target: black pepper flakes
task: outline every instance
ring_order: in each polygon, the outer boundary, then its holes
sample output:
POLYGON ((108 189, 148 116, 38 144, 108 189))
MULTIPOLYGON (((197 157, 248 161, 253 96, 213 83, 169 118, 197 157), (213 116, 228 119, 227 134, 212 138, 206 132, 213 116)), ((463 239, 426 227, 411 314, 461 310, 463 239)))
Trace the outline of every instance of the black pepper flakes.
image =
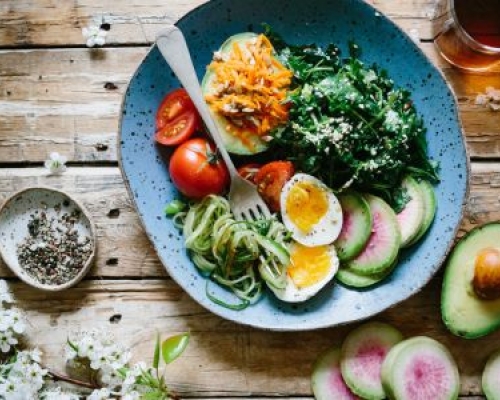
POLYGON ((48 207, 43 207, 44 211, 36 211, 30 215, 30 219, 27 225, 28 235, 17 247, 17 254, 20 267, 24 270, 33 278, 42 284, 61 285, 75 278, 83 268, 93 251, 93 245, 90 237, 79 233, 75 226, 80 221, 81 212, 75 209, 61 214, 61 206, 57 204, 54 208, 58 216, 48 218, 46 211, 48 207))

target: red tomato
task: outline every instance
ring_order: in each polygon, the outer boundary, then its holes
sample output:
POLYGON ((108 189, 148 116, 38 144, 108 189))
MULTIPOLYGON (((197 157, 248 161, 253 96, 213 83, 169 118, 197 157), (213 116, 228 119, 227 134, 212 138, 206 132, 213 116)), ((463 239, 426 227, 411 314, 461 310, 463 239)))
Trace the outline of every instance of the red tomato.
POLYGON ((292 163, 288 161, 274 161, 262 166, 254 177, 254 181, 260 194, 273 212, 280 212, 280 198, 282 189, 286 182, 293 176, 295 171, 292 163))
POLYGON ((159 143, 165 145, 176 145, 188 139, 201 125, 200 117, 193 103, 185 89, 177 89, 167 94, 158 109, 156 117, 156 131, 155 140, 159 143))
POLYGON ((158 143, 169 146, 177 145, 187 140, 197 129, 199 125, 199 120, 197 114, 193 111, 186 111, 164 125, 161 129, 156 132, 155 139, 158 143))
POLYGON ((229 173, 223 161, 219 159, 213 145, 206 140, 201 138, 195 138, 187 141, 179 146, 174 152, 170 160, 169 169, 171 178, 174 184, 182 194, 188 197, 198 199, 202 198, 210 194, 221 194, 225 189, 229 182, 229 173))
POLYGON ((249 181, 255 184, 254 180, 255 176, 259 170, 261 166, 260 164, 254 163, 250 163, 242 166, 237 169, 240 176, 249 181))

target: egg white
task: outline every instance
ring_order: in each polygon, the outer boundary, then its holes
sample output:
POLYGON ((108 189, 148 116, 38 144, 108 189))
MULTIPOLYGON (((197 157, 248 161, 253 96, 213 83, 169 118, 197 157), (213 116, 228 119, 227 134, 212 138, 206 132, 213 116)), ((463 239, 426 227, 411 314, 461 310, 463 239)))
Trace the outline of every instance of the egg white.
POLYGON ((281 193, 280 200, 282 219, 285 226, 292 234, 292 238, 303 245, 312 247, 315 246, 332 244, 339 235, 341 231, 343 220, 343 216, 341 206, 337 198, 329 188, 318 179, 313 176, 302 173, 294 175, 284 186, 281 193), (314 185, 322 190, 327 197, 328 207, 327 211, 319 221, 313 226, 309 232, 305 232, 296 226, 288 214, 286 208, 286 204, 289 193, 293 186, 301 182, 305 182, 314 185))
MULTIPOLYGON (((330 263, 327 275, 317 282, 309 286, 301 288, 297 287, 291 277, 287 274, 285 287, 280 289, 275 287, 269 286, 277 298, 283 301, 291 303, 296 303, 305 301, 312 297, 316 294, 331 281, 337 272, 339 267, 339 261, 334 245, 328 245, 327 251, 330 259, 330 263)), ((290 248, 290 252, 293 253, 293 248, 294 244, 292 243, 290 248)))

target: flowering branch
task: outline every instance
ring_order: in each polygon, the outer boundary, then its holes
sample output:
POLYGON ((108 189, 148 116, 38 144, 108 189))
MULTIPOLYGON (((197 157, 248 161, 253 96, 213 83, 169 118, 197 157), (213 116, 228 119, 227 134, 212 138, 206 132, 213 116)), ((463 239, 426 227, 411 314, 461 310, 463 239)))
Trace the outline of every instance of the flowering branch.
POLYGON ((170 337, 162 342, 158 334, 155 346, 152 366, 148 366, 143 362, 130 366, 131 352, 117 342, 111 334, 95 329, 90 331, 74 333, 67 340, 65 347, 68 375, 49 370, 41 364, 41 353, 38 349, 20 351, 17 346, 25 329, 25 316, 21 311, 11 306, 15 301, 6 282, 0 279, 0 399, 11 400, 25 399, 42 400, 80 400, 80 395, 53 385, 59 380, 92 392, 86 398, 90 400, 106 400, 110 399, 137 400, 144 398, 155 400, 174 400, 179 398, 169 390, 164 377, 160 372, 160 361, 167 365, 175 360, 183 353, 189 342, 189 334, 185 333, 170 337))

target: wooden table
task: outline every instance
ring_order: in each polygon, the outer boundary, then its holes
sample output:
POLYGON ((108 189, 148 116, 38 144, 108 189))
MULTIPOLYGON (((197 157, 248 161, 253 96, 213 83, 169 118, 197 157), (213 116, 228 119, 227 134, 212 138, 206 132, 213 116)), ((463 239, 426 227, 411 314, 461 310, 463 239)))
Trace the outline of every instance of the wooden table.
MULTIPOLYGON (((352 326, 301 333, 273 333, 243 327, 216 317, 196 304, 168 277, 146 237, 125 188, 117 163, 116 143, 120 102, 131 75, 147 52, 156 32, 204 1, 198 0, 1 0, 0 10, 0 200, 21 188, 38 184, 48 185, 71 192, 86 205, 95 219, 98 228, 99 252, 96 263, 86 280, 73 289, 59 294, 47 294, 32 289, 15 279, 4 265, 0 263, 0 277, 10 279, 20 306, 27 311, 30 320, 29 339, 44 350, 47 364, 63 370, 62 346, 69 331, 80 328, 101 327, 113 331, 121 341, 131 346, 136 360, 151 359, 154 331, 167 335, 189 330, 193 338, 185 355, 168 369, 168 381, 184 395, 196 398, 261 398, 279 396, 295 399, 311 398, 310 380, 311 364, 319 353, 341 340, 352 326), (106 46, 100 52, 85 48, 81 30, 93 19, 102 17, 112 24, 106 46), (61 176, 47 176, 42 164, 52 150, 67 155, 70 161, 68 171, 61 176)), ((373 0, 369 1, 418 40, 422 49, 444 73, 457 95, 472 161, 471 191, 461 233, 480 223, 500 218, 500 114, 474 104, 475 96, 489 86, 500 86, 500 74, 485 76, 463 75, 439 58, 433 46, 433 24, 440 13, 435 6, 436 0, 373 0)), ((448 346, 458 362, 462 379, 461 395, 468 398, 481 395, 480 376, 486 357, 500 345, 500 332, 475 341, 466 341, 449 335, 441 321, 439 303, 441 278, 437 276, 421 293, 375 318, 392 323, 406 335, 430 335, 448 346)))

